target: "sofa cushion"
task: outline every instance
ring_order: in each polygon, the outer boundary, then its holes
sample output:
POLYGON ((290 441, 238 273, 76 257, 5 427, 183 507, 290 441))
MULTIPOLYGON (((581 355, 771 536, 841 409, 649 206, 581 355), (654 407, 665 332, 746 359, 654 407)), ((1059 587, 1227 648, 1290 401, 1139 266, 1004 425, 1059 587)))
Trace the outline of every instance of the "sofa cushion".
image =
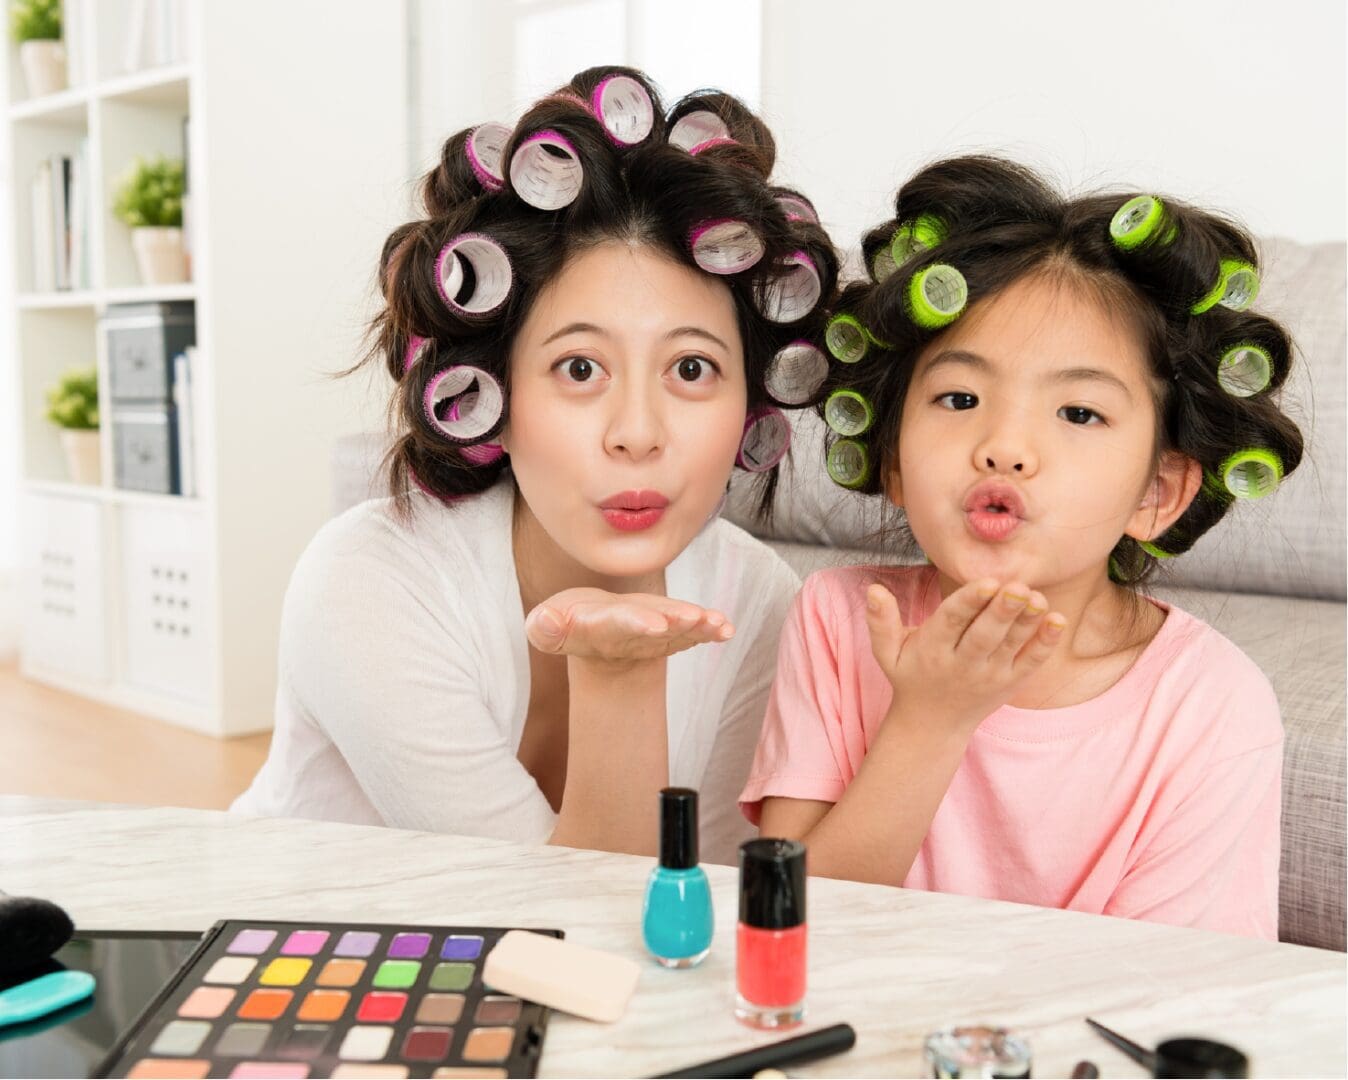
MULTIPOLYGON (((1283 789, 1280 937, 1285 942, 1345 950, 1345 757, 1345 695, 1344 658, 1348 643, 1343 603, 1287 597, 1224 593, 1187 588, 1161 587, 1154 594, 1211 624, 1246 652, 1267 675, 1278 697, 1285 731, 1283 789)), ((771 544, 802 577, 824 567, 878 560, 874 552, 775 541, 771 544)))
MULTIPOLYGON (((1288 241, 1269 240, 1262 242, 1264 283, 1256 309, 1286 323, 1297 345, 1296 363, 1284 389, 1283 406, 1301 427, 1308 443, 1304 462, 1273 497, 1236 505, 1190 552, 1164 566, 1164 584, 1243 592, 1344 599, 1348 569, 1345 562, 1348 497, 1345 404, 1345 244, 1303 245, 1288 241)), ((725 514, 755 534, 774 539, 885 551, 889 543, 881 529, 903 518, 879 497, 857 496, 833 485, 823 469, 823 422, 809 410, 791 413, 794 431, 791 458, 782 467, 773 519, 767 524, 754 518, 753 477, 737 472, 725 514)))

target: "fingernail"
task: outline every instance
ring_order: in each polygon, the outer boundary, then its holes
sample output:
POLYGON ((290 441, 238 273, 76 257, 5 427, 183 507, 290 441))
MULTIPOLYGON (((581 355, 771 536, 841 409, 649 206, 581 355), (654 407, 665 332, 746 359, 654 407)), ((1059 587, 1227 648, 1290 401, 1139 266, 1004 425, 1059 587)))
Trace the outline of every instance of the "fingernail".
POLYGON ((869 611, 873 612, 878 612, 880 606, 878 598, 872 593, 868 592, 867 594, 866 605, 869 611))
POLYGON ((1059 633, 1063 631, 1066 624, 1066 620, 1060 616, 1050 616, 1046 624, 1050 632, 1055 633, 1059 633))
POLYGON ((1031 605, 1026 608, 1027 613, 1034 616, 1042 615, 1047 608, 1035 605, 1031 605))
POLYGON ((1028 596, 1010 592, 1004 594, 1005 600, 1008 606, 1013 608, 1018 607, 1028 602, 1028 596))
POLYGON ((537 612, 534 618, 534 624, 537 629, 547 636, 560 636, 564 629, 561 622, 551 609, 544 607, 537 612))
POLYGON ((984 581, 977 586, 976 592, 979 597, 983 599, 989 599, 993 597, 997 590, 997 586, 996 582, 984 581))

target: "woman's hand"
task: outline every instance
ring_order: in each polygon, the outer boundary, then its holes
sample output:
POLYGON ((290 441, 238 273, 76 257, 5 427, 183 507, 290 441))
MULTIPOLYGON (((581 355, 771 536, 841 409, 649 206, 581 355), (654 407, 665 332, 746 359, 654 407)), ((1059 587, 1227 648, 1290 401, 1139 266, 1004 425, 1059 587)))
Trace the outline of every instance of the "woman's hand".
POLYGON ((919 628, 903 627, 896 599, 883 585, 872 584, 867 591, 867 621, 873 654, 909 716, 935 715, 955 717, 974 726, 1011 697, 1016 684, 1050 658, 1061 638, 1067 621, 1060 613, 1048 613, 1046 597, 1015 581, 1000 588, 992 578, 968 583, 951 594, 919 628))
POLYGON ((593 588, 572 588, 555 594, 529 612, 525 622, 528 641, 541 652, 604 662, 622 664, 665 657, 703 643, 724 641, 733 636, 734 628, 722 613, 663 596, 636 593, 616 594, 593 588))

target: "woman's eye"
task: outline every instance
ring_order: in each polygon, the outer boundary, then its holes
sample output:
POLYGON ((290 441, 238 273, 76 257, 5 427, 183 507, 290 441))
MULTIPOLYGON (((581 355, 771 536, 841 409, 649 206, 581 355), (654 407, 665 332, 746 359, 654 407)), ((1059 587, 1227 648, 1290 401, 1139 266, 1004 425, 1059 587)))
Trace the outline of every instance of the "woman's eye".
POLYGON ((678 377, 685 382, 696 382, 712 375, 717 369, 712 362, 702 357, 684 357, 678 363, 676 369, 678 377))
POLYGON ((572 357, 561 362, 560 368, 569 381, 578 382, 585 382, 591 379, 595 372, 595 366, 594 362, 584 357, 572 357))
POLYGON ((958 411, 962 411, 974 408, 979 401, 975 395, 964 392, 951 392, 939 396, 934 400, 938 403, 945 403, 947 408, 958 411))
POLYGON ((1058 415, 1072 424, 1084 426, 1096 423, 1103 423, 1103 418, 1093 410, 1085 407, 1073 406, 1065 406, 1058 411, 1058 415))

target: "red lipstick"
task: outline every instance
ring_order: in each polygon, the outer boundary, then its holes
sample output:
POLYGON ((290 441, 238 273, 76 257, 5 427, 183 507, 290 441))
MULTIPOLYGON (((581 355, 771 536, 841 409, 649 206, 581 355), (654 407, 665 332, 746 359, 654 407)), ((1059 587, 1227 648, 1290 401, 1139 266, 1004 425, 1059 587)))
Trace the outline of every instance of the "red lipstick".
POLYGON ((620 492, 603 500, 599 506, 606 521, 617 530, 625 532, 635 532, 650 528, 660 520, 669 502, 667 498, 657 491, 640 490, 620 492))

